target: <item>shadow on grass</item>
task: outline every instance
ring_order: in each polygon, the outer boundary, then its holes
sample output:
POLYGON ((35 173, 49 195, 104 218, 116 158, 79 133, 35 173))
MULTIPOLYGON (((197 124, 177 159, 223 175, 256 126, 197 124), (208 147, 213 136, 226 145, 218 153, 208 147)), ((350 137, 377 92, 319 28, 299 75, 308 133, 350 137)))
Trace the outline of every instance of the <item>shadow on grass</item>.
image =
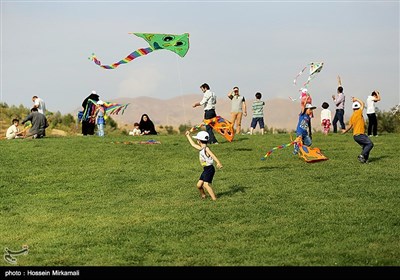
MULTIPOLYGON (((288 168, 288 169, 293 167, 293 165, 288 164, 286 165, 272 166, 268 165, 270 166, 264 166, 257 168, 260 170, 267 170, 278 169, 282 169, 286 167, 288 168)), ((255 169, 253 168, 252 168, 253 170, 255 169)))
POLYGON ((253 149, 249 148, 235 148, 232 150, 239 151, 253 151, 253 149))
POLYGON ((381 160, 390 157, 386 155, 381 155, 383 156, 376 157, 372 157, 371 159, 371 156, 368 160, 369 163, 381 160))
POLYGON ((248 141, 250 139, 247 137, 242 137, 238 138, 234 138, 233 141, 234 142, 244 141, 248 141))
POLYGON ((232 186, 231 186, 229 190, 224 192, 218 193, 218 197, 225 196, 230 196, 236 193, 240 192, 245 193, 245 189, 249 187, 245 187, 238 185, 234 185, 232 186))

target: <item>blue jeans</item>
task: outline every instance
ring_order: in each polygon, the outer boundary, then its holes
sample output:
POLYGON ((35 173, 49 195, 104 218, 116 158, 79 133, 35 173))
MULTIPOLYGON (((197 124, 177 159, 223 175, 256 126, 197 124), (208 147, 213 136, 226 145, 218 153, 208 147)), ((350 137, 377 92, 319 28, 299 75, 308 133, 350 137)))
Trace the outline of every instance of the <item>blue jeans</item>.
POLYGON ((104 132, 104 124, 99 124, 97 125, 98 129, 98 136, 99 136, 103 137, 105 133, 104 132))
MULTIPOLYGON (((303 145, 308 146, 308 147, 312 145, 312 141, 310 136, 308 135, 304 136, 302 136, 302 139, 303 145)), ((294 150, 293 154, 298 154, 299 150, 299 146, 296 144, 294 144, 294 150)))
POLYGON ((370 151, 371 151, 374 146, 374 145, 367 135, 365 134, 357 134, 359 135, 354 135, 353 138, 362 148, 361 156, 362 154, 364 158, 366 160, 368 160, 370 151))
POLYGON ((336 109, 336 112, 334 118, 332 122, 333 126, 333 132, 336 133, 337 133, 337 122, 339 121, 341 128, 341 129, 345 129, 344 116, 344 109, 336 109))

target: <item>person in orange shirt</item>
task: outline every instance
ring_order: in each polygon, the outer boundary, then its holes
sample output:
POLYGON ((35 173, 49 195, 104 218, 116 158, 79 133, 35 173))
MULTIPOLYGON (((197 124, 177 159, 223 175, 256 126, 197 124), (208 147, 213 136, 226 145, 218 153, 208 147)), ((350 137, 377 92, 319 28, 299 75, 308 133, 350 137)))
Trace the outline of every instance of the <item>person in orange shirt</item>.
POLYGON ((353 113, 350 119, 349 123, 349 127, 342 132, 343 134, 347 132, 351 129, 353 129, 353 137, 355 141, 362 147, 362 153, 358 156, 358 160, 362 163, 367 163, 368 161, 370 152, 374 146, 373 142, 369 138, 365 133, 365 122, 363 116, 364 103, 360 99, 353 97, 352 99, 353 103, 352 105, 353 113))

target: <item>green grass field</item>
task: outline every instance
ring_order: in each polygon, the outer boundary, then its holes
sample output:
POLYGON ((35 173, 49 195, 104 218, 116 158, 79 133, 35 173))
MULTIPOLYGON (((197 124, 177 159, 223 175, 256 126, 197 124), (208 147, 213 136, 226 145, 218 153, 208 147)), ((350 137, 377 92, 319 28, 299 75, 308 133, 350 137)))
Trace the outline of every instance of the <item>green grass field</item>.
MULTIPOLYGON (((1 140, 0 203, 0 223, 1 249, 20 250, 24 244, 29 246, 29 254, 16 256, 19 266, 400 266, 400 173, 399 134, 385 134, 373 139, 375 146, 371 153, 369 164, 360 164, 357 159, 361 149, 354 141, 351 134, 341 135, 313 133, 313 146, 318 147, 330 160, 316 163, 307 163, 292 154, 292 147, 274 151, 265 161, 259 159, 273 147, 291 142, 289 134, 265 135, 238 135, 232 143, 226 142, 221 136, 217 136, 221 144, 210 146, 224 166, 214 177, 213 187, 218 201, 202 200, 195 186, 202 169, 198 160, 198 152, 191 147, 184 135, 144 137, 121 136, 91 137, 50 137, 43 139, 1 140), (136 141, 150 139, 161 141, 159 145, 123 144, 112 143, 118 141, 136 141)), ((10 266, 3 258, 1 266, 10 266)))

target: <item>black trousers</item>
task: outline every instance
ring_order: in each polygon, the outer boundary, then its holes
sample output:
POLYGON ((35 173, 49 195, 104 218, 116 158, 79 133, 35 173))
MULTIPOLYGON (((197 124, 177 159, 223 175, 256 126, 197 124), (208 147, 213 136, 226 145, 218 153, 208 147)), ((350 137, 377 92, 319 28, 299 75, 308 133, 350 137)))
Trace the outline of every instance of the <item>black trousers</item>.
POLYGON ((82 134, 85 135, 94 135, 95 125, 95 123, 92 123, 88 121, 82 121, 82 134))
POLYGON ((368 135, 371 135, 376 136, 377 134, 377 118, 375 113, 371 113, 373 114, 367 114, 368 120, 368 135))

